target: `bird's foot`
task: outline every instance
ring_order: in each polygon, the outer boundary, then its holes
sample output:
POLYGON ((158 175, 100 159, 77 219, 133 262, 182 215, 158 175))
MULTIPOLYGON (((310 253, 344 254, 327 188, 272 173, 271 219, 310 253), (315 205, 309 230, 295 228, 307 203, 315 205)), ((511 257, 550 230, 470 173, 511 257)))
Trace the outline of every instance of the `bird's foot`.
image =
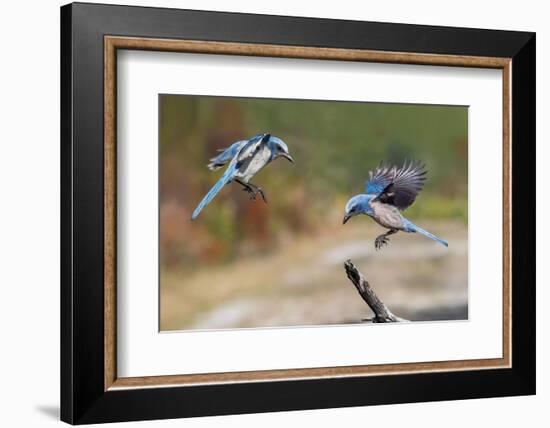
POLYGON ((379 235, 375 240, 375 248, 377 251, 389 243, 389 237, 388 239, 386 235, 379 235))
POLYGON ((249 199, 255 199, 256 195, 253 189, 248 187, 244 187, 242 190, 247 192, 249 196, 249 199))
POLYGON ((244 191, 248 192, 249 196, 249 199, 254 200, 255 200, 257 195, 260 194, 264 202, 267 204, 267 200, 264 191, 259 187, 251 188, 253 187, 244 187, 243 190, 244 191))

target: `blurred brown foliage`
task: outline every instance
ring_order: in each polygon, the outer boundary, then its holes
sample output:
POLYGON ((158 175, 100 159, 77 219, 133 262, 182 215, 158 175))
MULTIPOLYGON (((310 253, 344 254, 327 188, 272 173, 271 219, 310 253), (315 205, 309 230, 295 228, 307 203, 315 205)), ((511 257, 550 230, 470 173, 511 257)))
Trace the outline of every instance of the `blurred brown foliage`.
POLYGON ((462 107, 320 101, 279 100, 173 95, 160 95, 160 243, 161 267, 189 271, 225 263, 236 257, 272 251, 280 241, 292 236, 319 232, 336 217, 332 213, 341 211, 347 198, 362 191, 368 171, 381 161, 402 162, 405 158, 425 161, 429 171, 426 188, 407 214, 410 218, 421 217, 467 221, 467 108, 462 107), (222 174, 205 168, 209 158, 235 141, 249 138, 259 132, 269 132, 284 139, 296 161, 294 165, 278 160, 259 173, 252 181, 266 191, 268 206, 260 199, 252 202, 236 183, 226 186, 195 222, 190 221, 191 213, 202 197, 222 174))

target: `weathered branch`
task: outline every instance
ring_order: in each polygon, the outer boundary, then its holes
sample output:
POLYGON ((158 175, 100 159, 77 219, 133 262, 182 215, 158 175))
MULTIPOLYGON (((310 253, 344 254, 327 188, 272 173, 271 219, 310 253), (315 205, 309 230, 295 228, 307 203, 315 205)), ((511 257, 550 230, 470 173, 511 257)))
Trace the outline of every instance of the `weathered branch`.
POLYGON ((392 313, 378 297, 370 286, 368 282, 351 261, 352 260, 347 260, 344 265, 346 270, 347 276, 356 288, 360 295, 374 313, 374 318, 367 320, 375 323, 398 322, 407 322, 408 320, 398 317, 392 313))

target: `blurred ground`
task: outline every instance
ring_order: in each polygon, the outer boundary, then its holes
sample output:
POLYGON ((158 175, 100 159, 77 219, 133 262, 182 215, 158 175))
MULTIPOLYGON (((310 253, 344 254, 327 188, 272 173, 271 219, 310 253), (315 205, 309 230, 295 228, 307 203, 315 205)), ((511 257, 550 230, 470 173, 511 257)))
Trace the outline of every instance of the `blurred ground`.
POLYGON ((326 228, 323 233, 282 238, 275 250, 268 254, 239 258, 225 265, 194 272, 164 269, 162 273, 161 314, 161 330, 243 328, 253 327, 353 323, 373 315, 346 276, 342 263, 349 257, 365 275, 378 295, 396 315, 413 320, 467 319, 467 227, 459 221, 431 221, 420 225, 450 242, 448 249, 420 235, 399 233, 391 237, 389 246, 378 252, 374 251, 373 240, 383 230, 366 217, 352 219, 345 227, 335 218, 334 227, 326 228))

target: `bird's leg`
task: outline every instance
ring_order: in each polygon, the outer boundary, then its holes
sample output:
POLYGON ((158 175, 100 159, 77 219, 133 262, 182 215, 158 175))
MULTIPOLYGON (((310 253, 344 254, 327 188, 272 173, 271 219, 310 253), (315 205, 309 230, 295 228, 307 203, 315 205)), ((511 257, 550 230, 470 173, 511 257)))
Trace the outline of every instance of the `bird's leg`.
POLYGON ((387 232, 379 236, 375 239, 375 248, 376 250, 380 250, 383 246, 388 244, 389 240, 388 236, 389 236, 398 232, 398 229, 391 229, 387 232))
POLYGON ((247 183, 246 183, 239 179, 234 180, 243 186, 243 191, 247 191, 249 194, 251 199, 255 199, 255 194, 253 188, 247 183))
POLYGON ((253 200, 254 198, 255 200, 255 196, 259 193, 261 196, 265 204, 266 203, 267 205, 267 200, 264 192, 262 188, 251 183, 248 183, 249 186, 252 187, 254 194, 253 200))
POLYGON ((243 186, 243 191, 247 191, 249 193, 250 199, 254 199, 255 201, 257 193, 261 195, 264 202, 267 203, 267 201, 264 193, 262 189, 259 187, 251 183, 246 183, 239 179, 235 180, 243 186))

